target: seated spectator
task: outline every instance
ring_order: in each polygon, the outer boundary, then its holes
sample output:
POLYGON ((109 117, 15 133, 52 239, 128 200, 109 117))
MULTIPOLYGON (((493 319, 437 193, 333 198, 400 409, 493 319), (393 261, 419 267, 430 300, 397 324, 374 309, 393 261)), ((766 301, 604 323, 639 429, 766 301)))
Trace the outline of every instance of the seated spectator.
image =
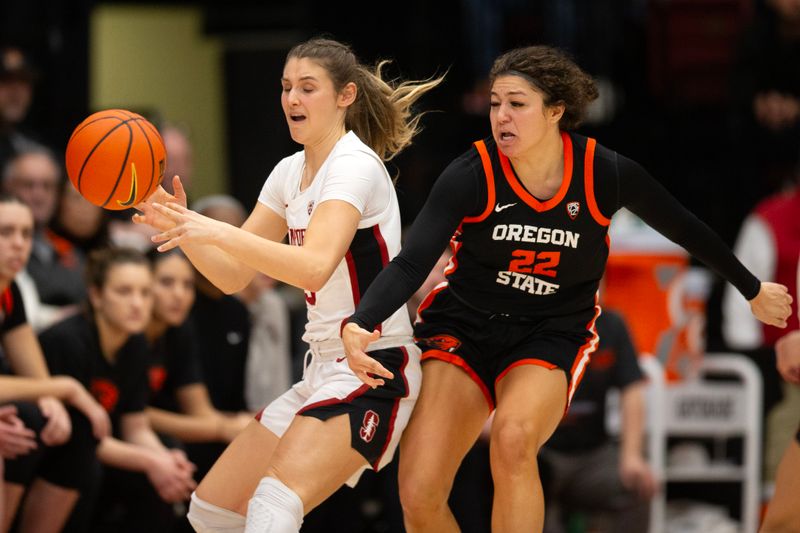
POLYGON ((57 532, 61 530, 85 485, 87 467, 93 460, 96 439, 105 437, 110 429, 106 412, 76 380, 66 377, 50 377, 41 349, 26 319, 25 308, 13 277, 24 266, 30 253, 34 219, 29 208, 12 197, 0 196, 0 341, 2 345, 1 366, 7 366, 12 373, 0 372, 0 471, 4 480, 0 490, 0 531, 8 531, 24 498, 25 504, 19 518, 19 533, 57 532))
POLYGON ((77 521, 91 519, 95 530, 121 532, 168 531, 175 518, 172 503, 186 501, 195 485, 192 476, 194 468, 182 451, 165 447, 150 426, 145 412, 148 398, 148 371, 149 351, 143 332, 150 318, 152 303, 152 274, 149 262, 141 253, 128 249, 101 249, 90 254, 87 265, 87 282, 90 304, 86 312, 74 315, 40 334, 40 341, 53 374, 72 376, 88 388, 110 415, 113 435, 102 440, 97 449, 97 457, 102 465, 102 485, 94 514, 89 499, 82 500, 77 521))
POLYGON ((211 403, 208 391, 201 377, 198 358, 197 334, 188 316, 195 299, 194 268, 180 250, 176 249, 166 253, 153 252, 149 255, 153 265, 154 281, 154 302, 152 314, 145 332, 150 347, 151 357, 149 370, 150 394, 150 404, 146 411, 153 429, 163 437, 183 442, 229 442, 252 420, 252 415, 245 413, 234 415, 219 412, 211 403))
POLYGON ((62 168, 52 152, 42 147, 23 151, 10 160, 4 170, 3 183, 6 192, 18 198, 32 209, 35 229, 32 253, 25 271, 32 281, 41 306, 37 306, 31 289, 24 291, 23 295, 31 313, 31 320, 37 330, 75 311, 77 307, 85 298, 85 286, 83 280, 84 255, 67 241, 56 236, 49 228, 57 208, 62 178, 62 168))
POLYGON ((559 509, 586 512, 607 512, 612 523, 597 530, 633 533, 648 531, 650 501, 657 489, 656 480, 644 457, 643 444, 645 413, 643 393, 643 376, 627 329, 620 315, 605 309, 595 323, 600 340, 597 352, 592 356, 589 369, 584 375, 565 417, 539 455, 546 506, 544 531, 548 533, 563 531, 559 509), (621 391, 621 433, 619 444, 610 438, 605 429, 607 393, 613 387, 621 391))
POLYGON ((9 160, 19 153, 39 145, 34 139, 21 131, 20 126, 26 117, 33 99, 33 86, 38 74, 27 57, 22 50, 16 47, 7 47, 0 50, 0 168, 4 167, 9 160))
MULTIPOLYGON (((248 307, 251 325, 244 379, 246 407, 252 411, 257 411, 285 392, 292 384, 290 321, 288 305, 276 290, 277 282, 263 274, 257 273, 249 285, 244 289, 235 295, 248 307)), ((245 208, 235 198, 225 195, 212 195, 200 199, 192 205, 197 212, 238 227, 244 223, 246 216, 245 208)))

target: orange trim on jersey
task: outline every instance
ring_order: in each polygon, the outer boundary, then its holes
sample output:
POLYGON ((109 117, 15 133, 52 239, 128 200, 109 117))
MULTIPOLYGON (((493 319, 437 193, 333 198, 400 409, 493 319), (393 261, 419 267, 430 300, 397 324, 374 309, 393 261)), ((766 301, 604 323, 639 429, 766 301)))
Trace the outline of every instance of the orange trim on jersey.
POLYGON ((448 286, 448 282, 445 281, 440 283, 431 290, 425 297, 419 305, 417 309, 417 318, 416 322, 424 322, 421 318, 421 312, 429 307, 432 303, 436 295, 448 286))
POLYGON ((480 222, 489 216, 494 208, 495 200, 495 194, 494 177, 491 160, 485 145, 484 141, 480 140, 474 143, 482 162, 487 183, 487 205, 485 209, 480 215, 473 217, 465 217, 462 222, 471 223, 480 222))
POLYGON ((599 211, 594 193, 594 181, 593 166, 596 140, 592 138, 588 138, 585 153, 584 169, 585 187, 585 193, 590 213, 597 223, 603 226, 608 226, 611 220, 607 218, 599 211))
POLYGON ((564 168, 561 185, 558 191, 551 199, 541 202, 528 192, 516 176, 509 160, 498 148, 498 152, 502 169, 509 184, 517 195, 528 205, 539 212, 545 211, 550 209, 561 202, 568 191, 572 176, 573 168, 573 152, 571 139, 567 133, 562 131, 561 133, 563 145, 564 163, 564 168))
POLYGON ((486 384, 481 379, 478 375, 469 365, 464 359, 452 353, 439 350, 432 349, 424 351, 421 355, 421 362, 430 359, 434 359, 449 363, 459 367, 467 373, 469 377, 473 380, 480 389, 488 405, 490 412, 494 410, 494 402, 486 384))
POLYGON ((456 239, 462 234, 463 219, 455 231, 449 242, 449 246, 451 250, 451 256, 444 270, 443 275, 447 278, 459 268, 458 260, 457 256, 459 251, 463 244, 463 243, 456 239))
POLYGON ((568 392, 567 403, 565 411, 569 408, 571 401, 578 386, 589 363, 591 354, 596 350, 599 339, 596 329, 596 318, 601 314, 601 309, 598 303, 599 294, 595 293, 595 312, 593 317, 587 324, 586 329, 590 331, 592 335, 579 349, 570 372, 571 377, 568 392))
POLYGON ((526 365, 532 365, 541 366, 549 370, 553 370, 559 368, 557 365, 540 359, 532 358, 524 359, 516 361, 504 369, 498 376, 495 381, 495 388, 498 384, 509 372, 509 371, 516 367, 526 365))

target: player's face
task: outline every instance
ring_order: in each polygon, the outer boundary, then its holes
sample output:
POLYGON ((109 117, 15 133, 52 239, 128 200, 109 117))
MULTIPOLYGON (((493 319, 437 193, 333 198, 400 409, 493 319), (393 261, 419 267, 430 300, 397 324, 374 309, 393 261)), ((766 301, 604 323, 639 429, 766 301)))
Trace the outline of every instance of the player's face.
POLYGON ((542 94, 523 78, 515 75, 507 75, 496 78, 491 90, 491 100, 490 120, 493 136, 498 146, 504 154, 510 157, 520 156, 535 148, 547 135, 558 131, 558 122, 563 112, 563 106, 545 106, 542 94))
POLYGON ((282 87, 281 103, 289 128, 291 136, 294 141, 304 145, 312 145, 326 138, 343 127, 346 108, 340 104, 340 95, 336 92, 333 82, 325 69, 309 58, 291 58, 286 63, 281 81, 282 87))
POLYGON ((27 262, 31 251, 33 230, 33 219, 30 209, 25 205, 14 202, 0 202, 0 280, 5 284, 10 282, 19 271, 23 269, 27 262))
POLYGON ((195 298, 194 270, 186 259, 179 255, 170 255, 156 262, 154 273, 154 300, 153 315, 170 326, 177 326, 183 323, 187 317, 195 298))
POLYGON ((150 269, 145 265, 134 263, 121 263, 113 266, 109 269, 104 286, 100 288, 90 287, 90 299, 97 318, 115 330, 128 334, 142 333, 149 320, 152 308, 153 298, 153 281, 150 269))

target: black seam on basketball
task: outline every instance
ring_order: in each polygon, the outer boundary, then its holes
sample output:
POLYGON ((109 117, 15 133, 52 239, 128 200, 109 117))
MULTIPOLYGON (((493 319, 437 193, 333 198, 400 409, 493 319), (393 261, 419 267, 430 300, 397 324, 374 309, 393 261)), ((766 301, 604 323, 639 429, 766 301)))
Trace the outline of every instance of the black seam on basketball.
MULTIPOLYGON (((103 141, 109 136, 118 128, 127 123, 127 121, 123 121, 107 132, 95 145, 90 151, 85 158, 82 164, 78 175, 77 182, 77 189, 82 195, 81 185, 82 175, 85 168, 87 164, 91 157, 103 141)), ((129 137, 129 144, 130 142, 130 135, 129 137)), ((128 127, 130 132, 130 127, 128 127)))
POLYGON ((99 117, 85 124, 80 125, 72 134, 69 139, 67 144, 79 133, 84 129, 90 125, 102 120, 111 119, 118 119, 121 123, 125 120, 119 117, 109 116, 105 116, 103 117, 99 117))
POLYGON ((150 151, 151 157, 151 175, 150 180, 144 194, 141 198, 146 198, 149 196, 150 190, 155 180, 155 156, 152 144, 144 128, 140 123, 142 119, 135 119, 131 122, 135 122, 137 127, 141 130, 147 142, 150 151))
POLYGON ((118 187, 125 170, 130 153, 131 148, 133 139, 133 132, 128 122, 131 120, 126 120, 123 124, 128 128, 129 132, 129 138, 125 156, 123 162, 121 166, 120 172, 114 185, 107 199, 102 203, 102 207, 106 207, 111 199, 114 195, 118 187))

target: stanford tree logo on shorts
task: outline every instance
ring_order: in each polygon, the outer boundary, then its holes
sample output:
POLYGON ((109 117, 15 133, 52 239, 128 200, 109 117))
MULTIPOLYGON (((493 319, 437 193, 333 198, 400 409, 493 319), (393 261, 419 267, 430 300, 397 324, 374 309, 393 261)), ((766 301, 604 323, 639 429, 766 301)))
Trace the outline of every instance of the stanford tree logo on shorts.
POLYGON ((380 421, 378 414, 372 410, 368 410, 365 414, 362 423, 362 425, 359 431, 359 435, 361 439, 368 443, 372 441, 380 421))

